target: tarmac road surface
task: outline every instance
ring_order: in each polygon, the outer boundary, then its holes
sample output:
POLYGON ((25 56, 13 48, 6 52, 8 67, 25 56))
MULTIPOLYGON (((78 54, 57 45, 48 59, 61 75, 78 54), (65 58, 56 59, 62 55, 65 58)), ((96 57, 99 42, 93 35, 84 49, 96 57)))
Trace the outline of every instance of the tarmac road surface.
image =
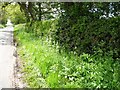
POLYGON ((15 59, 16 59, 13 54, 15 49, 15 47, 13 45, 13 27, 10 26, 2 29, 0 29, 0 90, 3 88, 13 88, 14 78, 14 71, 15 59))

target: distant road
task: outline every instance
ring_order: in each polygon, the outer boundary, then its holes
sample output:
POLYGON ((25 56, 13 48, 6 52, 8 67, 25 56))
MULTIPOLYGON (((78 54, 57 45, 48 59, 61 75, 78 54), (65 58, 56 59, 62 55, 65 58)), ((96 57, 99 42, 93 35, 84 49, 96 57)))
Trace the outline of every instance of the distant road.
POLYGON ((13 43, 13 27, 7 27, 3 29, 0 29, 0 45, 12 45, 13 43))

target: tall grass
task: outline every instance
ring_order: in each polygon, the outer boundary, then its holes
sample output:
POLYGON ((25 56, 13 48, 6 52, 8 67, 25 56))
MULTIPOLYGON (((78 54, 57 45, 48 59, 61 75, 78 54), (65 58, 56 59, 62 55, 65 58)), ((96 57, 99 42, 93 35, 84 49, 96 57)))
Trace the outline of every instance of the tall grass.
MULTIPOLYGON (((79 56, 75 55, 75 52, 65 53, 63 49, 61 53, 59 53, 59 47, 56 43, 56 45, 51 44, 51 40, 46 36, 49 36, 49 33, 51 33, 51 28, 55 29, 54 21, 52 24, 51 21, 47 21, 43 23, 44 26, 39 26, 41 22, 38 22, 34 25, 38 25, 37 29, 37 33, 44 33, 43 38, 40 37, 42 36, 37 36, 40 34, 35 35, 33 32, 26 32, 26 29, 24 25, 17 25, 15 28, 15 37, 18 43, 18 53, 21 58, 24 68, 23 66, 22 72, 24 72, 24 81, 30 86, 28 87, 37 88, 47 88, 45 87, 54 88, 108 88, 108 89, 112 88, 119 89, 120 87, 120 65, 119 61, 115 61, 110 54, 105 56, 106 55, 102 56, 101 53, 90 55, 86 53, 84 53, 79 56), (40 28, 43 27, 45 28, 40 28)), ((33 25, 34 29, 35 31, 35 26, 34 27, 33 25)))

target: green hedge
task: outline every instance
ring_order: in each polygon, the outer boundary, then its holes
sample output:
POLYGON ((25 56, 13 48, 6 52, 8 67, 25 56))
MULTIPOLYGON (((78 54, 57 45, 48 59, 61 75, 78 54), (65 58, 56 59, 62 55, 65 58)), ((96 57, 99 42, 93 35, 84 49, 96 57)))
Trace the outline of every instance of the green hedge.
POLYGON ((66 16, 62 16, 60 20, 59 21, 57 31, 56 31, 54 39, 58 42, 62 49, 63 48, 68 52, 72 51, 76 52, 79 55, 83 53, 83 52, 86 53, 92 54, 100 49, 104 52, 108 52, 113 51, 114 55, 114 59, 119 58, 120 58, 119 54, 120 52, 119 45, 120 41, 119 37, 120 39, 120 17, 105 19, 98 19, 91 21, 90 22, 87 16, 81 16, 77 18, 76 22, 73 21, 66 16), (69 19, 66 19, 67 18, 69 19))
POLYGON ((46 37, 51 33, 50 27, 52 27, 52 29, 55 29, 55 24, 50 21, 47 21, 43 22, 36 22, 36 25, 34 23, 32 28, 32 29, 37 30, 41 33, 41 29, 45 35, 43 35, 43 38, 37 36, 32 32, 26 32, 27 29, 23 26, 17 27, 15 33, 15 37, 17 40, 19 46, 18 47, 18 52, 22 60, 23 64, 24 79, 25 82, 27 82, 28 86, 34 88, 46 87, 53 88, 100 88, 115 89, 115 90, 120 88, 120 62, 116 60, 116 62, 113 58, 113 53, 112 51, 103 55, 104 52, 100 49, 96 49, 98 50, 93 54, 91 55, 88 53, 83 53, 78 56, 73 51, 69 53, 64 52, 62 49, 60 54, 59 51, 59 45, 53 45, 50 38, 46 37), (37 26, 37 29, 34 27, 37 26), (43 23, 45 24, 40 24, 43 23), (40 28, 43 27, 45 28, 40 28))

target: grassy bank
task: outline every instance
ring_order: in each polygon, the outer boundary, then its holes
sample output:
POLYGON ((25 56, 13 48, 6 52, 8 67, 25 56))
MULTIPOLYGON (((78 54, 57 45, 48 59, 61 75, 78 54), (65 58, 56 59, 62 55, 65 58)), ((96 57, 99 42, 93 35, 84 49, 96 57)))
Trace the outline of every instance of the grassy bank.
POLYGON ((4 28, 5 27, 1 24, 0 23, 0 28, 4 28))
POLYGON ((115 61, 112 57, 112 53, 107 55, 107 54, 103 56, 100 51, 96 52, 96 54, 92 55, 90 55, 86 53, 84 53, 79 56, 78 56, 73 52, 67 53, 61 50, 61 53, 59 53, 59 47, 60 46, 51 44, 51 42, 50 37, 48 37, 52 27, 53 30, 55 26, 55 25, 49 21, 47 21, 42 24, 42 28, 38 21, 37 23, 39 28, 30 28, 35 29, 33 32, 27 32, 27 31, 24 25, 19 25, 15 26, 15 30, 14 35, 15 33, 15 39, 17 40, 18 44, 18 53, 23 63, 22 73, 23 71, 24 73, 24 80, 29 86, 33 88, 37 87, 44 87, 59 88, 59 87, 70 88, 113 88, 117 89, 120 88, 120 65, 119 61, 115 61), (44 34, 40 36, 36 35, 35 35, 34 31, 40 31, 36 33, 40 33, 44 34))

